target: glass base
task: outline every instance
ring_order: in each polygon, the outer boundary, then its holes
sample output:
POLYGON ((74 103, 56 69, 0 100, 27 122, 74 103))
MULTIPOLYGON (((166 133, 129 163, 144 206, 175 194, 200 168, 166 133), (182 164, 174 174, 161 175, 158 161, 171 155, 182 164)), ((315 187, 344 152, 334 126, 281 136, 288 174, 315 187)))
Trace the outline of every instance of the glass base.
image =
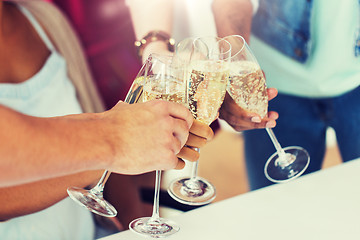
POLYGON ((310 157, 307 151, 300 147, 294 146, 283 148, 285 154, 284 158, 280 158, 277 152, 272 155, 268 160, 265 165, 264 172, 266 177, 271 181, 277 183, 283 183, 294 179, 300 176, 304 173, 308 166, 310 161, 310 157))
POLYGON ((69 197, 80 205, 86 208, 92 212, 102 216, 109 217, 113 217, 117 215, 117 212, 115 208, 101 196, 94 194, 91 190, 87 190, 80 188, 75 187, 71 187, 67 189, 67 190, 69 197))
POLYGON ((198 206, 207 204, 211 202, 215 199, 216 195, 216 190, 214 186, 208 181, 197 176, 194 180, 189 177, 187 178, 182 178, 176 179, 169 185, 168 191, 169 195, 175 200, 181 203, 194 206, 198 206))
POLYGON ((167 237, 179 231, 180 227, 175 223, 173 221, 162 218, 157 219, 150 217, 142 217, 144 218, 139 218, 132 221, 129 225, 129 229, 136 233, 141 235, 150 237, 157 238, 167 237))

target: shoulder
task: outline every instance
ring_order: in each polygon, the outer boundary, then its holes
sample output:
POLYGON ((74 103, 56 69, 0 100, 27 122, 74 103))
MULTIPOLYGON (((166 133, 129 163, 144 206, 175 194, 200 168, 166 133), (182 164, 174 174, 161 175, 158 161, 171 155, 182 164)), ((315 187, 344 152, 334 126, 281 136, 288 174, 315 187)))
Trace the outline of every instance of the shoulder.
POLYGON ((59 45, 64 45, 64 41, 69 38, 73 41, 77 40, 77 35, 72 25, 65 15, 57 6, 50 2, 47 2, 43 0, 12 0, 28 10, 37 20, 53 43, 58 49, 59 45))
POLYGON ((60 10, 56 7, 53 3, 42 0, 10 0, 13 2, 19 5, 26 7, 29 11, 33 10, 42 11, 40 10, 47 11, 53 11, 59 13, 57 14, 61 14, 60 10))
POLYGON ((30 11, 32 15, 36 18, 45 29, 47 31, 52 31, 49 28, 55 27, 60 28, 65 25, 65 26, 69 25, 69 21, 68 20, 59 8, 54 4, 53 3, 42 0, 11 0, 14 2, 19 5, 20 5, 30 11))

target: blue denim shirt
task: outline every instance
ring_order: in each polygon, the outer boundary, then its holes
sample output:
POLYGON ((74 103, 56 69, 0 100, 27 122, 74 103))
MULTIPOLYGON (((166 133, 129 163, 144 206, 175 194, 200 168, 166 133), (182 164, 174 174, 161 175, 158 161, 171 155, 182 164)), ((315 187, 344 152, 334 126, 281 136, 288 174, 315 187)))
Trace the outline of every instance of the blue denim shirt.
MULTIPOLYGON (((252 32, 255 36, 284 54, 300 62, 305 62, 310 54, 312 44, 311 39, 310 22, 312 11, 313 0, 259 0, 259 8, 253 19, 252 28, 252 32)), ((355 56, 360 56, 360 36, 359 31, 354 41, 354 52, 355 56)))

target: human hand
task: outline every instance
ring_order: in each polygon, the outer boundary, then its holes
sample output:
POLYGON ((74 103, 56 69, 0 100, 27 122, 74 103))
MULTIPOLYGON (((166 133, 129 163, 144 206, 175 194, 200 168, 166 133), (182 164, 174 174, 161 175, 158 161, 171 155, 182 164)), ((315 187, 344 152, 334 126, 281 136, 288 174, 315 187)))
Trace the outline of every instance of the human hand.
MULTIPOLYGON (((199 152, 194 149, 195 148, 200 148, 204 146, 207 142, 213 138, 214 134, 213 130, 206 124, 201 122, 198 120, 194 120, 194 121, 191 127, 189 136, 188 137, 186 144, 184 146, 180 151, 177 156, 184 159, 191 161, 196 161, 200 158, 199 152)), ((182 169, 185 165, 184 161, 183 163, 182 161, 183 165, 178 164, 177 169, 182 169)))
POLYGON ((128 104, 120 102, 110 110, 104 113, 102 118, 107 123, 102 126, 105 134, 104 139, 109 145, 114 153, 113 160, 108 169, 115 172, 125 174, 138 174, 155 170, 164 170, 176 168, 179 163, 182 167, 182 160, 176 156, 187 141, 189 134, 189 130, 193 122, 193 117, 187 108, 177 103, 158 100, 155 100, 144 103, 128 104))
MULTIPOLYGON (((278 119, 278 113, 272 111, 268 112, 268 116, 262 119, 258 114, 249 112, 245 110, 238 106, 227 92, 224 101, 220 109, 220 118, 224 120, 237 131, 241 131, 246 130, 260 128, 272 128, 276 126, 276 119, 278 119)), ((268 101, 276 97, 278 92, 275 88, 268 88, 267 90, 268 96, 268 101)))

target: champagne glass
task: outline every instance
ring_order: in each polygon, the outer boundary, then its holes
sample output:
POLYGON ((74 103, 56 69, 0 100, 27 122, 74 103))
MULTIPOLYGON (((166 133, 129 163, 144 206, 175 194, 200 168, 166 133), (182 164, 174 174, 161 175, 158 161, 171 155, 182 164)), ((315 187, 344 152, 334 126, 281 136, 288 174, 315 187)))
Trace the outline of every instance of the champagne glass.
MULTIPOLYGON (((185 81, 177 77, 178 71, 181 70, 172 64, 172 58, 168 56, 163 56, 155 54, 151 54, 145 63, 145 70, 139 74, 143 76, 144 81, 143 90, 143 100, 144 102, 156 99, 159 99, 185 104, 185 94, 186 88, 185 81)), ((161 177, 161 170, 156 171, 155 189, 153 209, 152 216, 139 218, 134 220, 129 224, 129 228, 136 233, 147 236, 156 238, 169 236, 180 230, 179 226, 175 223, 167 219, 161 218, 159 215, 159 196, 161 177)))
MULTIPOLYGON (((188 104, 193 117, 209 125, 213 121, 217 118, 217 114, 225 95, 229 74, 229 69, 228 62, 230 58, 231 48, 230 44, 225 40, 215 37, 204 37, 193 39, 189 38, 184 40, 177 46, 175 58, 179 58, 183 60, 182 62, 187 65, 187 71, 185 71, 184 77, 187 81, 187 89, 188 104)), ((168 191, 169 195, 177 201, 184 204, 197 206, 210 203, 216 196, 216 191, 214 186, 207 180, 198 176, 197 175, 199 160, 193 163, 190 177, 180 178, 173 180, 170 184, 168 191)), ((197 147, 195 150, 200 151, 197 147)))
MULTIPOLYGON (((236 35, 224 37, 232 45, 232 53, 230 67, 230 83, 227 90, 229 94, 240 107, 250 112, 258 113, 262 119, 267 115, 268 103, 267 89, 264 75, 255 57, 243 37, 236 35)), ((264 168, 265 175, 271 182, 285 182, 297 178, 305 171, 309 164, 310 158, 308 152, 300 146, 293 146, 282 148, 271 128, 266 128, 266 130, 276 150, 276 151, 267 161, 264 168)))
MULTIPOLYGON (((89 190, 77 187, 70 187, 66 190, 71 199, 92 212, 99 215, 107 217, 113 217, 117 215, 116 209, 107 201, 103 197, 103 192, 105 184, 111 173, 109 170, 105 170, 103 174, 98 183, 94 187, 89 190)), ((131 104, 138 102, 142 94, 142 88, 143 80, 141 77, 137 77, 132 84, 128 93, 125 99, 125 102, 131 104)))

